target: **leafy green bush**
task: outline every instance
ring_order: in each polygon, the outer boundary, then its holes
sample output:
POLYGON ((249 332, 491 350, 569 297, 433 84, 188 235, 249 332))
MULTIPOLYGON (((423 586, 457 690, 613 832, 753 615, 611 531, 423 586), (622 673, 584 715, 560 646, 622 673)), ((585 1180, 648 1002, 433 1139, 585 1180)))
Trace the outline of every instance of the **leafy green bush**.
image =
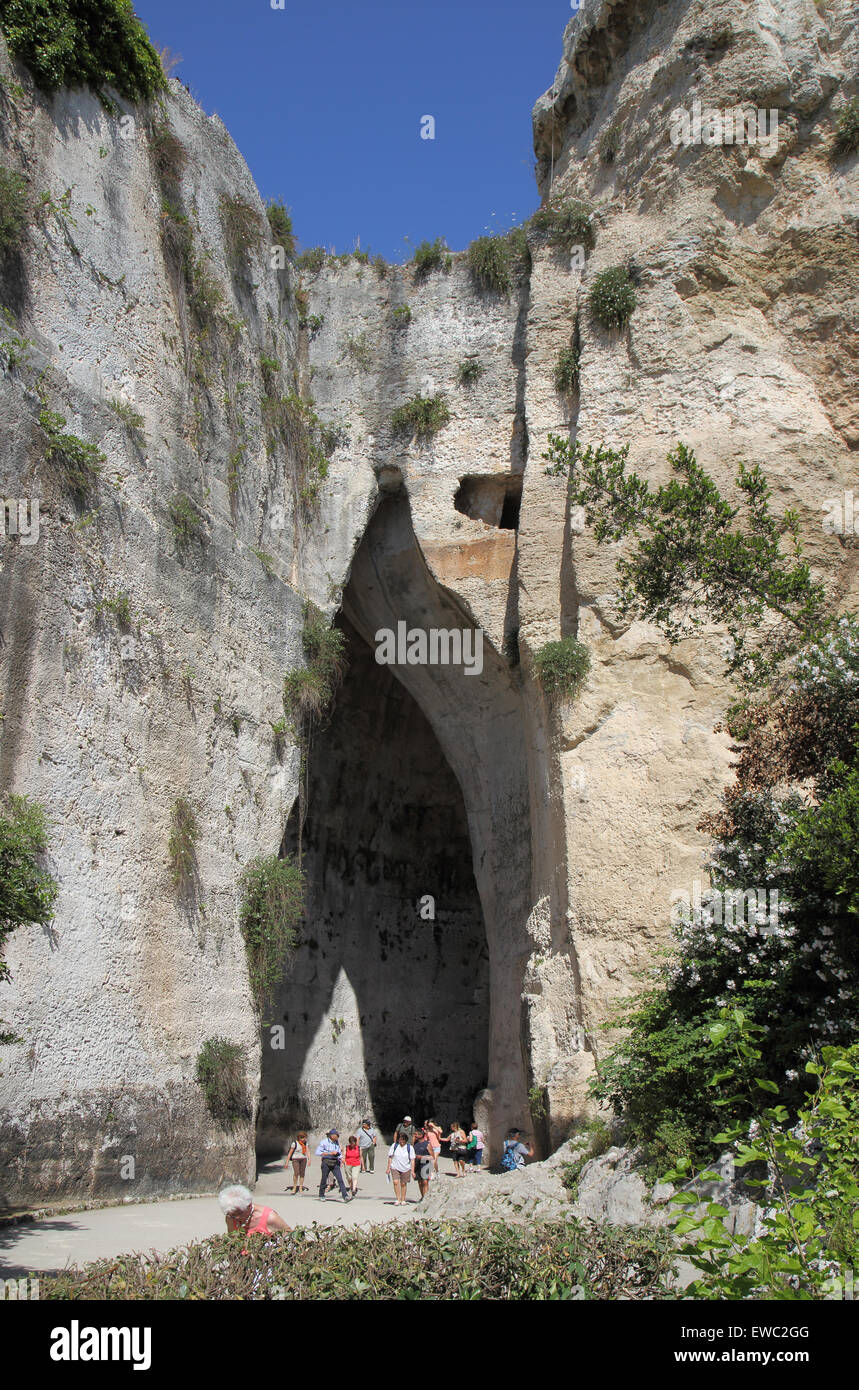
POLYGON ((470 385, 480 377, 483 373, 484 369, 480 361, 475 356, 470 356, 462 361, 459 365, 457 374, 460 385, 470 385))
POLYGON ((174 538, 179 545, 186 545, 194 541, 202 543, 206 540, 206 530, 205 521, 202 514, 196 505, 186 494, 179 492, 172 497, 168 507, 174 538))
POLYGON ((553 435, 549 457, 570 477, 569 501, 584 508, 599 544, 631 538, 634 544, 620 563, 622 612, 655 622, 673 643, 707 622, 723 623, 730 638, 726 668, 741 687, 725 728, 741 748, 734 782, 723 791, 721 809, 700 823, 714 837, 710 865, 711 887, 697 904, 687 895, 674 916, 672 949, 651 990, 630 1003, 616 1021, 627 1033, 602 1061, 595 1094, 623 1114, 628 1140, 663 1160, 683 1148, 697 1159, 726 1122, 747 1124, 757 1115, 760 1073, 773 1083, 794 1111, 803 1101, 799 1075, 811 1049, 852 1044, 859 1033, 859 954, 855 927, 859 880, 855 870, 859 835, 859 618, 831 618, 825 592, 802 556, 796 516, 772 514, 769 488, 759 466, 741 466, 737 480, 740 502, 724 497, 684 445, 668 456, 677 476, 657 489, 626 469, 627 451, 579 446, 553 435), (731 998, 761 1034, 762 1065, 735 1066, 729 1056, 713 1056, 713 1029, 731 998), (730 1095, 713 1083, 713 1070, 730 1066, 730 1095))
POLYGON ((594 316, 603 327, 607 329, 624 327, 636 306, 637 301, 634 287, 624 266, 610 268, 596 276, 589 294, 589 306, 594 316))
MULTIPOLYGON (((682 1161, 664 1177, 684 1187, 671 1201, 690 1210, 675 1223, 675 1235, 692 1237, 680 1251, 701 1273, 685 1290, 687 1298, 714 1300, 811 1300, 849 1297, 848 1286, 859 1259, 859 1045, 848 1048, 824 1047, 818 1059, 807 1063, 805 1071, 819 1081, 800 1109, 797 1126, 783 1103, 757 1110, 752 1125, 737 1122, 713 1137, 718 1146, 732 1145, 735 1167, 767 1173, 763 1178, 746 1178, 746 1185, 761 1188, 759 1221, 751 1234, 732 1229, 727 1208, 701 1191, 700 1184, 719 1178, 712 1170, 692 1175, 690 1161, 682 1161)), ((726 1008, 710 1031, 715 1047, 729 1046, 732 1060, 717 1073, 714 1083, 731 1081, 738 1070, 744 1073, 761 1062, 760 1040, 765 1030, 753 1024, 741 1008, 726 1008)), ((759 1089, 778 1097, 779 1087, 760 1073, 755 1076, 759 1089)))
POLYGON ((266 212, 272 236, 273 243, 283 247, 287 257, 291 259, 295 256, 296 243, 291 214, 282 201, 272 201, 267 204, 266 212))
POLYGON ((131 102, 152 97, 167 86, 160 60, 128 0, 0 0, 0 20, 10 51, 28 65, 39 88, 51 94, 63 87, 87 86, 102 94, 103 89, 110 86, 131 102))
MULTIPOLYGON (((53 917, 59 887, 41 861, 48 847, 48 821, 44 807, 26 796, 7 793, 0 800, 0 984, 10 978, 9 968, 3 958, 6 940, 17 927, 32 922, 47 928, 53 917)), ((21 1040, 12 1032, 7 1030, 0 1018, 0 1045, 10 1045, 21 1040)))
POLYGON ((415 437, 420 441, 430 438, 448 424, 450 419, 450 410, 446 399, 442 394, 427 398, 419 394, 393 411, 391 422, 393 431, 415 437))
POLYGON ((548 203, 534 214, 530 220, 531 227, 537 232, 545 235, 549 243, 569 251, 577 244, 589 249, 594 245, 593 209, 589 205, 577 200, 568 199, 548 203))
POLYGON ((412 312, 411 307, 407 304, 402 304, 395 307, 392 312, 392 317, 394 325, 399 328, 407 328, 412 319, 412 312))
POLYGON ((511 287, 511 250, 507 238, 499 236, 480 237, 469 245, 467 255, 468 266, 474 283, 479 289, 500 294, 508 294, 511 287))
POLYGON ((317 718, 324 713, 333 699, 345 671, 345 638, 342 630, 329 626, 324 614, 308 601, 305 605, 302 638, 306 666, 290 673, 284 680, 283 700, 286 714, 295 721, 317 718))
POLYGON ((28 220, 28 183, 19 173, 4 167, 0 167, 0 258, 18 249, 22 241, 28 220))
POLYGON ((196 1079, 203 1089, 206 1103, 211 1114, 224 1129, 231 1129, 239 1122, 250 1118, 251 1109, 245 1072, 245 1055, 242 1047, 221 1037, 211 1037, 203 1043, 196 1061, 196 1079))
POLYGON ((569 396, 578 390, 580 370, 580 346, 574 341, 560 351, 555 367, 554 380, 555 388, 560 395, 569 396))
POLYGON ((260 1010, 267 994, 281 978, 287 955, 297 944, 296 928, 301 919, 303 909, 304 881, 301 869, 289 859, 274 855, 255 858, 245 868, 240 879, 241 899, 239 921, 246 949, 251 988, 260 1010))
POLYGON ((321 270, 326 260, 326 253, 323 247, 315 247, 305 250, 297 256, 296 264, 299 269, 314 274, 321 270))
POLYGON ((842 112, 836 128, 836 137, 835 148, 838 155, 844 156, 859 150, 859 96, 854 96, 842 112))
POLYGON ((85 500, 95 488, 102 465, 107 457, 93 445, 85 442, 75 435, 64 433, 66 418, 44 407, 37 418, 46 439, 46 459, 60 463, 66 485, 71 493, 79 502, 85 500))
POLYGON ((436 238, 433 242, 423 241, 416 248, 412 263, 418 278, 422 278, 428 275, 431 271, 443 268, 447 247, 443 238, 436 238))
POLYGON ((333 1300, 430 1300, 570 1301, 579 1298, 603 1300, 671 1298, 670 1278, 672 1263, 671 1243, 664 1233, 567 1221, 515 1223, 464 1220, 391 1223, 370 1228, 300 1227, 266 1241, 257 1259, 241 1253, 248 1239, 243 1235, 215 1237, 162 1255, 120 1256, 39 1280, 41 1299, 149 1300, 153 1299, 326 1301, 333 1300))
POLYGON ((549 698, 572 698, 578 693, 590 669, 590 656, 587 648, 574 637, 569 636, 560 640, 547 643, 534 653, 533 659, 535 675, 540 685, 549 698))
POLYGON ((241 198, 222 195, 219 206, 227 251, 231 262, 234 266, 259 253, 262 246, 263 234, 262 226, 256 209, 241 198))
POLYGON ((173 884, 182 890, 186 890, 192 886, 196 878, 197 871, 196 856, 196 845, 199 838, 199 827, 195 811, 186 797, 178 797, 171 808, 171 826, 168 841, 168 856, 173 884))

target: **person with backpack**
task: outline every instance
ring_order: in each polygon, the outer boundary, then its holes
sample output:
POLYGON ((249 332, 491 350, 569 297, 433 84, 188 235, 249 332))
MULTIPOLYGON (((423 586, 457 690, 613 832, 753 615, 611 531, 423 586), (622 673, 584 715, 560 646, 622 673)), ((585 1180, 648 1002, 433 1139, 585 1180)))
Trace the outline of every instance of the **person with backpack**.
POLYGON ((374 1169, 375 1150, 377 1141, 376 1133, 369 1120, 364 1120, 359 1129, 357 1138, 361 1156, 362 1171, 373 1173, 374 1169))
POLYGON ((521 1140, 521 1131, 516 1128, 511 1128, 504 1142, 501 1169, 508 1172, 524 1168, 526 1159, 534 1156, 533 1143, 526 1145, 521 1140))
POLYGON ((405 1132, 400 1130, 389 1151, 386 1173, 392 1177, 395 1193, 395 1206, 407 1205, 406 1193, 409 1180, 414 1177, 415 1165, 415 1151, 405 1132))
POLYGON ((352 1199, 345 1186, 341 1170, 342 1152, 339 1142, 339 1132, 335 1129, 331 1129, 316 1148, 316 1155, 321 1157, 321 1178, 319 1192, 319 1200, 325 1201, 328 1182, 331 1177, 335 1179, 339 1187, 343 1199, 346 1203, 352 1199))
POLYGON ((298 1132, 289 1147, 285 1156, 284 1165, 286 1170, 291 1160, 293 1171, 293 1181, 292 1194, 297 1195, 299 1191, 307 1191, 304 1181, 308 1160, 308 1136, 304 1130, 298 1132))
POLYGON ((472 1126, 468 1136, 468 1155, 470 1163, 470 1171, 477 1172, 482 1168, 483 1154, 485 1139, 483 1132, 477 1126, 477 1122, 472 1120, 472 1126))

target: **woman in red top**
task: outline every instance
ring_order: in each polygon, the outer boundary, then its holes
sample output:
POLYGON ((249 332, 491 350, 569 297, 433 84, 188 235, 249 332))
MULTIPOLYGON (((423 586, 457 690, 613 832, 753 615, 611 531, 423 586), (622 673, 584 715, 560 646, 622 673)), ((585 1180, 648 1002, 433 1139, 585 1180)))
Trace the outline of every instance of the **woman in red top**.
POLYGON ((219 1192, 219 1203, 225 1216, 228 1232, 240 1231, 248 1235, 255 1234, 268 1236, 280 1231, 292 1230, 273 1209, 255 1203, 248 1188, 241 1185, 232 1185, 219 1192))
POLYGON ((361 1159, 357 1136, 351 1134, 348 1138, 345 1154, 345 1163, 347 1183, 353 1196, 357 1195, 358 1190, 357 1183, 358 1174, 361 1164, 361 1159))

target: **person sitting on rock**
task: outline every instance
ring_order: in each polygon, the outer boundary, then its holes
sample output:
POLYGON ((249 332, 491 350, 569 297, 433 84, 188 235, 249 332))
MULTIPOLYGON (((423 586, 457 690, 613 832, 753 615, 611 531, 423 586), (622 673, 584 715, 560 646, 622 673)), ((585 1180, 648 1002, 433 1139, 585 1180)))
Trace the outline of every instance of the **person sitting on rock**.
POLYGON ((510 1128, 503 1147, 502 1168, 507 1171, 524 1168, 526 1159, 534 1156, 533 1143, 526 1144, 521 1140, 522 1131, 517 1128, 510 1128))

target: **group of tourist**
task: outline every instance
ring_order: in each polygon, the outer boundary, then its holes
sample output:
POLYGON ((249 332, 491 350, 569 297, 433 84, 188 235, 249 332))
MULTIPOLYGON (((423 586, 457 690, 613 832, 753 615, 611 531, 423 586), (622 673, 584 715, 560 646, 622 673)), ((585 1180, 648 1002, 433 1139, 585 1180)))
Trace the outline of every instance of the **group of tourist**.
MULTIPOLYGON (((483 1133, 474 1121, 468 1133, 455 1121, 446 1137, 434 1120, 426 1120, 423 1126, 416 1126, 409 1115, 398 1127, 388 1153, 386 1176, 393 1184, 396 1206, 407 1205, 406 1191, 410 1180, 417 1179, 421 1202, 426 1197, 431 1179, 438 1176, 438 1160, 442 1143, 448 1142, 456 1176, 465 1176, 466 1166, 475 1173, 482 1167, 485 1142, 483 1133)), ((344 1152, 337 1128, 330 1129, 314 1151, 321 1160, 320 1200, 325 1200, 328 1189, 338 1184, 343 1201, 351 1201, 357 1193, 357 1173, 373 1172, 377 1134, 369 1120, 364 1120, 356 1134, 349 1135, 344 1152), (341 1170, 344 1165, 347 1171, 348 1187, 341 1170)), ((273 1209, 254 1202, 250 1190, 242 1185, 230 1185, 218 1194, 228 1231, 266 1235, 292 1230, 273 1209)), ((309 1160, 307 1132, 302 1130, 288 1146, 284 1163, 293 1167, 293 1194, 309 1190, 304 1182, 309 1160)), ((520 1129, 510 1129, 503 1145, 502 1170, 524 1168, 526 1159, 534 1155, 533 1144, 524 1144, 520 1129)))
MULTIPOLYGON (((406 1115, 396 1129, 388 1154, 386 1176, 394 1185, 395 1205, 406 1205, 406 1188, 410 1180, 418 1180, 421 1202, 427 1195, 430 1181, 439 1175, 439 1159, 442 1143, 449 1143, 454 1175, 458 1177, 482 1169, 485 1143, 484 1134, 474 1120, 468 1132, 457 1121, 453 1121, 446 1136, 434 1119, 427 1119, 423 1125, 416 1125, 411 1116, 406 1115)), ((378 1135, 370 1120, 363 1120, 356 1132, 348 1135, 344 1148, 338 1128, 330 1129, 314 1150, 322 1162, 318 1198, 324 1201, 329 1191, 338 1186, 343 1201, 350 1201, 358 1194, 358 1173, 374 1171, 378 1135)), ((307 1131, 299 1130, 286 1148, 284 1168, 292 1167, 292 1195, 308 1191, 305 1180, 310 1159, 307 1131)))

